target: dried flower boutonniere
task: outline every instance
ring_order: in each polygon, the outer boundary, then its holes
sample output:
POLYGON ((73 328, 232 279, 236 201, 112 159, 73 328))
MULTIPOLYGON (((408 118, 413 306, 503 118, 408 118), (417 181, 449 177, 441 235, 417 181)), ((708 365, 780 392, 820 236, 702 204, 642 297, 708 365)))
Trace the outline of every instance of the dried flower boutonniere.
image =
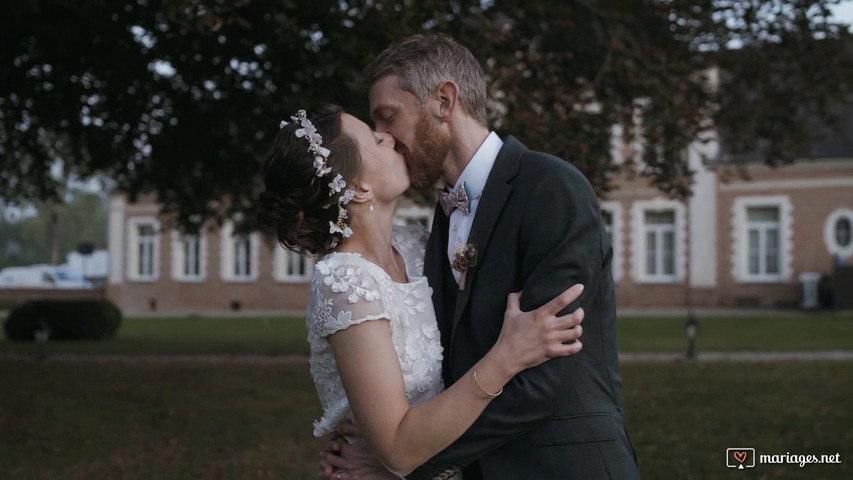
POLYGON ((453 256, 452 268, 460 273, 459 289, 464 290, 466 282, 466 275, 468 270, 476 266, 478 253, 474 244, 469 243, 467 244, 459 244, 454 247, 453 256))

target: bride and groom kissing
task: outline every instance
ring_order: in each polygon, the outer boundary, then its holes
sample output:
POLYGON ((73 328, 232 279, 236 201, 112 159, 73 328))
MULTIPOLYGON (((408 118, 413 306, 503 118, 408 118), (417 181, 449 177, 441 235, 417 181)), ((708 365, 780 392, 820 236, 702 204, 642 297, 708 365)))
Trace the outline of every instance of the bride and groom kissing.
POLYGON ((635 455, 625 428, 616 345, 616 318, 609 239, 601 223, 596 196, 582 173, 560 158, 529 150, 512 136, 502 139, 488 128, 486 84, 482 68, 470 51, 445 34, 417 34, 390 45, 364 71, 374 129, 334 105, 299 112, 283 121, 264 171, 265 192, 261 196, 260 220, 273 228, 282 246, 318 256, 307 312, 312 374, 324 413, 314 426, 315 436, 330 436, 320 465, 323 478, 586 479, 639 479, 635 455), (442 181, 448 186, 435 210, 431 233, 418 226, 393 226, 393 212, 399 198, 408 188, 431 189, 442 181))

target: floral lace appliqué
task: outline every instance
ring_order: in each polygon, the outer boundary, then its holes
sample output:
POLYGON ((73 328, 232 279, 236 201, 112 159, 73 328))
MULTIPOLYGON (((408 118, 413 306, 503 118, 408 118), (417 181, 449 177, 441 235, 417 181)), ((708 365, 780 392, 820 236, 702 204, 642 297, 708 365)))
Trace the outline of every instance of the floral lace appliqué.
POLYGON ((350 266, 341 265, 340 261, 334 257, 317 263, 317 269, 323 278, 323 283, 327 286, 331 287, 332 292, 337 293, 344 293, 351 292, 347 299, 349 303, 353 304, 358 302, 361 298, 369 302, 379 300, 379 293, 376 287, 376 282, 368 275, 364 275, 361 270, 350 266))
POLYGON ((353 418, 327 336, 356 324, 380 319, 389 321, 391 339, 401 366, 407 399, 413 406, 438 394, 443 388, 441 377, 442 349, 428 284, 422 273, 426 234, 422 227, 395 227, 393 240, 395 247, 404 258, 409 278, 407 283, 395 283, 381 268, 356 254, 333 253, 318 261, 307 310, 308 340, 311 348, 310 369, 323 409, 323 416, 314 423, 314 435, 321 436, 334 430, 343 420, 353 418))

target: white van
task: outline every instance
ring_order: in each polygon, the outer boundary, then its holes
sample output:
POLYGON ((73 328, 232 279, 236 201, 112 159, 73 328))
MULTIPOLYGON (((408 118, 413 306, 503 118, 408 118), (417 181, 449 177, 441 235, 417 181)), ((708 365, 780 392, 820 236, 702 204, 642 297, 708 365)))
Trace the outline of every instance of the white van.
POLYGON ((93 287, 92 283, 83 278, 81 274, 70 269, 64 265, 31 265, 33 266, 8 267, 0 271, 0 288, 42 288, 65 289, 88 289, 93 287))

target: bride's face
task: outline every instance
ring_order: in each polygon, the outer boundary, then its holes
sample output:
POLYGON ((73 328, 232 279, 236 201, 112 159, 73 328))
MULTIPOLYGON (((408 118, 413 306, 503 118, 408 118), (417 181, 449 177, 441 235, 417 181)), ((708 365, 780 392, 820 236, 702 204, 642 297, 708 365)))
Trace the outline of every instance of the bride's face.
POLYGON ((410 182, 408 170, 402 155, 395 150, 395 138, 388 133, 377 132, 372 130, 367 124, 348 114, 343 114, 342 119, 342 130, 358 144, 361 158, 361 165, 358 182, 371 189, 376 201, 388 203, 395 200, 409 188, 410 182))

